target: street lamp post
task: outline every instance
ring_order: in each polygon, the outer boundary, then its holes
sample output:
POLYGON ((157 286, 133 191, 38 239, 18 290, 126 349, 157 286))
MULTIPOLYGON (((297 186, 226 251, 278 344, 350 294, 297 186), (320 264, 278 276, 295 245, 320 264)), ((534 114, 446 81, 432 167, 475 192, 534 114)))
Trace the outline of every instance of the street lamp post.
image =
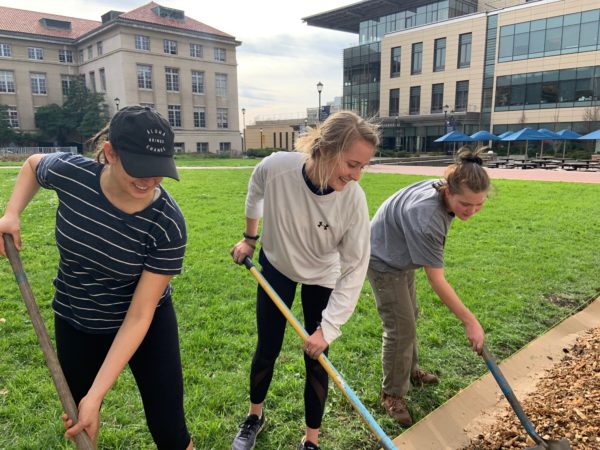
POLYGON ((321 115, 320 117, 321 111, 321 94, 323 87, 323 83, 321 83, 320 80, 317 84, 318 96, 318 106, 317 123, 320 123, 321 115))
POLYGON ((245 121, 245 114, 246 110, 247 109, 243 108, 240 110, 242 111, 243 119, 243 124, 242 143, 242 151, 243 157, 246 153, 246 138, 245 134, 246 130, 245 121))
POLYGON ((116 110, 119 111, 120 99, 117 97, 115 97, 114 100, 116 106, 116 110))
POLYGON ((260 147, 262 150, 263 146, 263 130, 264 129, 260 128, 260 147))

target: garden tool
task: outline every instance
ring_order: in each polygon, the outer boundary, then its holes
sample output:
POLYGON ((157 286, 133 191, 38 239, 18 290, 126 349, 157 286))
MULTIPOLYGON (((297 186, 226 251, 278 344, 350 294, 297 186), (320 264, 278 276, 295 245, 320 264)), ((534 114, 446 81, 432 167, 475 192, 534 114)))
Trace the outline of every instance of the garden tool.
MULTIPOLYGON (((387 436, 345 381, 329 360, 325 354, 321 353, 318 360, 330 377, 350 402, 353 407, 358 413, 373 434, 378 440, 378 444, 382 446, 385 450, 397 450, 397 448, 390 438, 387 436)), ((250 258, 247 256, 244 260, 244 265, 253 275, 260 285, 304 342, 309 336, 306 331, 287 306, 262 275, 257 269, 250 258)))
MULTIPOLYGON (((65 412, 75 425, 78 420, 78 409, 75 403, 54 349, 52 345, 46 328, 38 308, 36 301, 28 281, 18 252, 15 246, 12 235, 8 234, 4 234, 4 244, 7 256, 12 268, 36 334, 62 405, 65 412)), ((75 437, 75 442, 77 450, 94 450, 95 448, 89 436, 85 430, 75 437)))
POLYGON ((537 445, 533 447, 529 447, 525 450, 571 450, 570 442, 564 438, 557 440, 543 440, 535 430, 533 425, 523 410, 521 405, 507 381, 485 345, 483 345, 482 355, 489 370, 495 379, 505 397, 516 414, 522 425, 537 445))

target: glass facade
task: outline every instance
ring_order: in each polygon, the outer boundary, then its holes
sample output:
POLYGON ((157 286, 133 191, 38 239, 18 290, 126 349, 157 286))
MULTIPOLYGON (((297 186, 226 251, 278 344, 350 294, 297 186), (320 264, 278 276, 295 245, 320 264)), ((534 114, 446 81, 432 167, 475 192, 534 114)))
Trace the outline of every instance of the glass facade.
POLYGON ((355 111, 363 117, 372 117, 379 114, 379 94, 381 57, 380 42, 344 49, 343 108, 355 111))
POLYGON ((498 60, 500 62, 512 61, 565 54, 600 50, 600 9, 593 10, 514 24, 501 27, 498 60))
POLYGON ((380 41, 383 35, 394 32, 427 24, 441 21, 466 14, 477 12, 477 0, 443 0, 411 8, 378 18, 361 22, 359 28, 359 44, 366 44, 380 41))
POLYGON ((600 66, 589 66, 576 68, 516 74, 497 78, 495 105, 495 111, 569 107, 600 106, 600 66))

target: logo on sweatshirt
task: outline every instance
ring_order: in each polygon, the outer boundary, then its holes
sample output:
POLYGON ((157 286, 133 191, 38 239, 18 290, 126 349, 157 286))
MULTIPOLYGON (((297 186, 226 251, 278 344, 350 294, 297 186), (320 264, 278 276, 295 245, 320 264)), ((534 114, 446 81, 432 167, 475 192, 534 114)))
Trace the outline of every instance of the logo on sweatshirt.
POLYGON ((323 230, 327 231, 327 230, 329 226, 328 224, 323 222, 324 221, 320 221, 317 226, 323 228, 323 230))

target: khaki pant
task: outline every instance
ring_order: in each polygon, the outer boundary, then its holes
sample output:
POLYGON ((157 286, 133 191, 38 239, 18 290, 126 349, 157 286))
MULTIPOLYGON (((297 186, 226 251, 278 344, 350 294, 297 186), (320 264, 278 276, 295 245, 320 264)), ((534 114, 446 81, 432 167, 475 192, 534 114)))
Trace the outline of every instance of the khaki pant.
POLYGON ((418 315, 418 308, 416 303, 415 270, 384 272, 380 272, 369 268, 368 277, 374 293, 378 312, 383 324, 382 355, 383 378, 382 389, 385 394, 404 397, 410 388, 410 375, 418 368, 418 361, 416 337, 416 322, 418 315))

